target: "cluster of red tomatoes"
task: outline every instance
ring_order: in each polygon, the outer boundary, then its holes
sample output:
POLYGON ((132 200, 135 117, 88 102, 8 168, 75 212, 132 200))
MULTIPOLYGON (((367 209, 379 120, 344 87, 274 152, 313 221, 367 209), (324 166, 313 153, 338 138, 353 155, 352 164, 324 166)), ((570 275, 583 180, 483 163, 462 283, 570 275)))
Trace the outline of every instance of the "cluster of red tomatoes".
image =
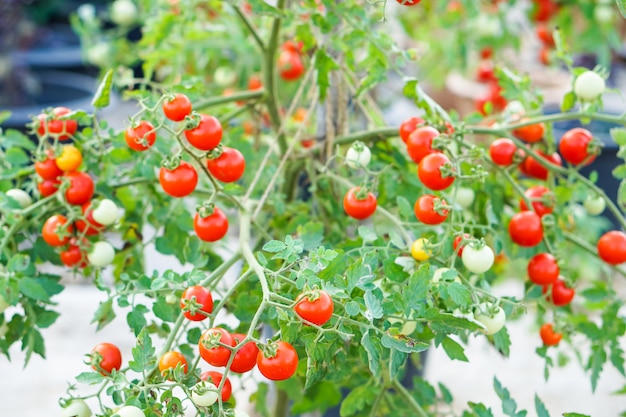
POLYGON ((542 42, 542 48, 539 54, 539 61, 545 65, 549 65, 550 61, 550 52, 555 46, 555 42, 551 31, 549 27, 549 20, 559 11, 559 5, 551 0, 535 0, 534 3, 532 18, 537 23, 536 28, 536 32, 537 38, 542 42))
POLYGON ((69 218, 62 214, 56 214, 48 218, 42 227, 42 238, 51 246, 61 248, 60 259, 68 267, 85 267, 88 263, 94 266, 102 267, 111 263, 115 254, 113 247, 105 240, 90 242, 85 237, 97 235, 117 220, 118 213, 117 206, 111 200, 105 199, 93 204, 92 200, 95 190, 93 179, 87 173, 79 171, 83 159, 80 150, 72 145, 61 145, 58 157, 54 150, 57 143, 71 140, 77 129, 77 121, 69 119, 65 120, 61 118, 72 111, 63 107, 56 107, 50 115, 42 114, 38 116, 39 123, 36 131, 41 140, 52 138, 55 144, 46 150, 44 156, 35 162, 35 171, 39 177, 38 188, 42 197, 47 197, 57 192, 63 180, 67 181, 68 185, 63 195, 66 202, 71 205, 81 206, 82 214, 68 213, 69 218))
POLYGON ((487 85, 487 91, 475 101, 475 109, 483 115, 489 113, 503 111, 507 105, 507 100, 502 94, 502 89, 495 74, 493 61, 491 59, 493 53, 491 48, 483 48, 481 51, 481 60, 476 73, 476 80, 487 85))
MULTIPOLYGON (((245 170, 245 159, 241 152, 234 148, 220 146, 223 134, 222 126, 218 119, 211 115, 192 113, 192 103, 186 95, 179 93, 163 100, 162 108, 166 118, 172 121, 189 123, 189 127, 182 132, 186 142, 194 148, 207 153, 206 168, 216 180, 226 183, 238 181, 243 175, 245 170)), ((159 173, 159 181, 164 192, 173 197, 180 198, 190 195, 196 188, 199 180, 196 168, 191 164, 183 160, 179 155, 164 162, 159 173)), ((194 228, 199 238, 204 241, 213 242, 223 238, 228 230, 228 219, 220 208, 212 206, 199 211, 194 218, 194 228)), ((156 130, 150 122, 142 120, 129 127, 125 132, 125 140, 130 148, 137 151, 144 151, 150 148, 155 142, 157 137, 156 130)))

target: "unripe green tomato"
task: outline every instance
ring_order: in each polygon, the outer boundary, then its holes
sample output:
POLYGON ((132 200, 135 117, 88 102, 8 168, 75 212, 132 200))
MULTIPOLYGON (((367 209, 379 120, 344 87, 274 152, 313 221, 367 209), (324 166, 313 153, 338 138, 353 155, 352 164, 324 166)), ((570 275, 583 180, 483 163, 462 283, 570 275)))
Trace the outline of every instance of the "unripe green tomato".
POLYGON ((588 70, 577 77, 574 83, 574 93, 581 101, 593 101, 600 97, 606 91, 606 84, 604 79, 600 75, 593 71, 588 70))
POLYGON ((218 401, 219 396, 217 386, 209 382, 203 381, 198 383, 193 387, 191 392, 192 394, 191 399, 197 406, 202 407, 208 407, 214 404, 218 401))
POLYGON ((22 208, 26 208, 32 205, 32 199, 28 193, 20 189, 9 189, 5 194, 18 202, 22 208))
POLYGON ((92 216, 95 221, 100 224, 106 226, 113 224, 117 220, 118 216, 118 207, 112 200, 108 199, 104 199, 92 210, 92 216))
POLYGON ((121 26, 128 26, 132 24, 137 20, 138 12, 137 6, 130 0, 115 0, 111 5, 110 13, 110 17, 113 22, 121 26))
POLYGON ((70 402, 68 406, 64 408, 61 413, 61 417, 88 417, 92 416, 92 411, 84 401, 80 399, 75 399, 70 402))
POLYGON ((112 263, 114 259, 115 255, 115 251, 113 247, 109 242, 103 241, 95 242, 87 255, 87 258, 90 264, 97 267, 104 267, 112 263))
POLYGON ((493 335, 502 329, 506 321, 506 316, 502 308, 498 306, 495 307, 483 302, 475 311, 475 320, 481 323, 484 327, 483 332, 488 335, 493 335), (492 313, 492 309, 496 311, 492 313))
POLYGON ((600 214, 605 210, 606 206, 606 202, 603 197, 597 196, 589 196, 583 201, 583 206, 589 215, 596 216, 600 214))
POLYGON ((87 48, 86 54, 86 58, 89 63, 95 66, 103 67, 109 64, 110 60, 111 50, 110 45, 105 42, 99 42, 87 48))
POLYGON ((180 301, 180 297, 178 297, 174 294, 168 294, 165 299, 166 303, 171 304, 178 304, 180 301))
POLYGON ((232 85, 236 80, 237 76, 235 72, 231 68, 227 66, 222 66, 217 68, 216 69, 214 75, 214 81, 218 86, 222 87, 226 87, 232 85))
POLYGON ((117 415, 119 417, 145 417, 145 415, 143 411, 139 408, 135 406, 129 405, 121 408, 113 415, 117 415))
POLYGON ((475 197, 475 193, 473 189, 464 187, 459 187, 454 195, 454 201, 460 206, 464 209, 467 209, 471 207, 474 201, 475 197))
POLYGON ((609 23, 613 20, 614 12, 613 8, 608 5, 597 5, 594 9, 594 18, 598 23, 602 24, 609 23))
POLYGON ((367 167, 371 160, 371 153, 370 149, 366 145, 361 142, 355 142, 348 150, 346 154, 345 160, 347 165, 352 169, 363 168, 367 167))
POLYGON ((485 272, 490 269, 494 262, 495 258, 494 252, 488 245, 484 245, 478 249, 474 244, 470 243, 464 247, 462 255, 462 261, 465 267, 470 271, 476 274, 480 274, 485 272))

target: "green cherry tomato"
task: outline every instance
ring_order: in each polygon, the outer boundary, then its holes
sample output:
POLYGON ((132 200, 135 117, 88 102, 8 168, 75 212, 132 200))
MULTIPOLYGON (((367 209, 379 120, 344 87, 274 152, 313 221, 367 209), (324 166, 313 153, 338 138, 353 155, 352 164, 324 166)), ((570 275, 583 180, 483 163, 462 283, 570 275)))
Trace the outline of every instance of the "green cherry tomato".
POLYGON ((84 401, 80 399, 73 399, 61 412, 61 417, 92 417, 92 411, 84 401))
POLYGON ((464 246, 461 258, 464 265, 468 270, 474 273, 479 274, 483 273, 490 269, 494 262, 495 258, 493 250, 489 246, 485 245, 478 247, 475 243, 471 242, 464 246))
POLYGON ((191 399, 196 406, 203 407, 209 407, 216 403, 219 396, 218 391, 218 387, 212 383, 207 381, 201 381, 194 386, 191 391, 192 394, 191 399))
POLYGON ((506 321, 506 316, 502 308, 498 306, 490 306, 489 304, 483 303, 475 310, 475 320, 481 323, 484 327, 483 332, 488 335, 493 335, 502 329, 506 321))
POLYGON ((119 409, 114 415, 114 416, 123 417, 145 417, 145 415, 143 411, 139 408, 135 406, 129 405, 128 405, 119 409))
POLYGON ((7 196, 15 200, 19 203, 20 207, 25 208, 29 207, 33 203, 32 199, 28 193, 20 189, 11 189, 4 192, 7 196))
POLYGON ((93 245, 87 254, 87 258, 89 262, 92 266, 100 267, 104 267, 109 265, 113 262, 115 255, 115 250, 109 242, 105 241, 100 241, 93 244, 93 245))

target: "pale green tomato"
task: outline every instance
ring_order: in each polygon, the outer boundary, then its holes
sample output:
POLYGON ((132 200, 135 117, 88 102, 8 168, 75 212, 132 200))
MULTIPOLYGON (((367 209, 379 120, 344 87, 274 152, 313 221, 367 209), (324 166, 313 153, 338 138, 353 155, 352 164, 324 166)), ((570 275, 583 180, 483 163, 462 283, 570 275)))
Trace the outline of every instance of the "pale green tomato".
POLYGON ((472 206, 475 198, 475 194, 474 190, 469 188, 463 187, 459 187, 454 195, 454 201, 460 206, 464 209, 467 209, 472 206))
POLYGON ((241 410, 235 410, 233 417, 250 417, 248 413, 241 410))
POLYGON ((32 199, 28 193, 20 189, 9 189, 5 194, 18 202, 22 208, 26 208, 32 205, 32 199))
POLYGON ((597 196, 589 196, 583 201, 583 206, 587 213, 593 216, 596 216, 600 214, 605 210, 606 206, 606 202, 603 197, 597 196))
POLYGON ((606 84, 604 79, 600 75, 593 71, 586 71, 577 77, 574 83, 574 93, 581 101, 593 101, 600 97, 606 91, 606 84))
POLYGON ((498 306, 493 306, 483 302, 475 311, 475 320, 481 323, 484 327, 483 332, 488 335, 493 335, 502 329, 506 321, 506 316, 502 308, 498 306))
POLYGON ((84 401, 79 399, 76 399, 71 401, 67 407, 63 408, 61 413, 61 417, 88 417, 92 416, 92 412, 88 406, 84 401))
POLYGON ((130 0, 115 0, 111 5, 110 13, 110 17, 113 22, 121 26, 128 26, 132 24, 137 20, 138 12, 137 6, 130 0))
POLYGON ((135 406, 129 405, 123 407, 119 409, 115 415, 119 417, 145 417, 145 415, 143 411, 139 408, 135 406))
POLYGON ((8 302, 6 300, 3 296, 0 295, 0 313, 4 312, 9 306, 8 302))
POLYGON ((193 386, 191 393, 192 394, 191 398, 194 403, 195 404, 200 407, 208 407, 214 404, 218 401, 218 391, 216 386, 209 382, 203 381, 193 386))
POLYGON ((222 87, 226 87, 232 85, 236 80, 237 76, 233 69, 227 66, 223 66, 216 68, 214 75, 214 81, 218 86, 222 87))
POLYGON ((90 4, 83 4, 77 8, 76 12, 79 18, 83 21, 88 23, 94 21, 95 19, 96 11, 94 5, 90 4))
MULTIPOLYGON (((444 273, 451 270, 450 268, 442 267, 437 269, 436 269, 433 275, 432 279, 432 283, 436 283, 440 282, 444 273)), ((454 282, 461 283, 461 281, 459 277, 458 276, 454 278, 454 282)))
POLYGON ((113 224, 117 220, 118 216, 118 207, 112 200, 108 199, 104 199, 99 202, 96 208, 93 209, 92 214, 93 219, 98 223, 102 225, 107 226, 113 224))
POLYGON ((607 5, 597 5, 594 10, 594 18, 597 22, 602 24, 606 23, 610 23, 613 19, 615 13, 612 7, 607 5))
POLYGON ((495 258, 494 252, 489 246, 485 245, 477 249, 473 243, 469 243, 464 247, 462 255, 462 261, 465 267, 470 271, 477 274, 483 273, 490 269, 494 262, 495 258))
POLYGON ((89 47, 87 47, 86 56, 87 61, 91 64, 99 67, 103 67, 109 64, 110 60, 111 50, 110 46, 105 42, 99 42, 89 47))
POLYGON ((165 299, 166 303, 170 304, 174 304, 179 302, 180 300, 181 299, 174 294, 168 294, 165 299))
POLYGON ((95 242, 87 255, 87 258, 90 264, 97 267, 103 267, 108 265, 112 263, 114 259, 115 255, 115 251, 113 247, 109 242, 103 241, 95 242))
POLYGON ((366 145, 361 142, 357 141, 351 145, 346 154, 345 160, 347 165, 352 169, 363 168, 367 167, 371 160, 371 153, 370 149, 366 145))

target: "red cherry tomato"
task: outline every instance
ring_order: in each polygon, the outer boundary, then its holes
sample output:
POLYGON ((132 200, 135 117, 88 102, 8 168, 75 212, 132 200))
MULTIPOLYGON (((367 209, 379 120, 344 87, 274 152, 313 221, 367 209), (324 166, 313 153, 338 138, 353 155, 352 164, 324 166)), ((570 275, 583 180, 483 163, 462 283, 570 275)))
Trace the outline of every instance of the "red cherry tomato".
POLYGON ((77 122, 74 120, 59 120, 59 118, 72 112, 70 109, 63 107, 55 107, 53 111, 54 116, 46 121, 47 116, 43 114, 38 115, 39 125, 37 132, 40 136, 46 135, 46 125, 47 127, 47 133, 53 135, 58 136, 59 141, 64 141, 70 138, 77 130, 77 122))
POLYGON ((251 90, 257 90, 262 88, 263 84, 259 76, 257 75, 251 75, 248 81, 248 89, 251 90))
POLYGON ((529 278, 534 284, 541 285, 546 285, 553 284, 558 278, 560 273, 560 269, 554 256, 548 253, 540 253, 531 258, 527 266, 527 270, 529 278))
POLYGON ((465 245, 461 245, 462 240, 471 238, 472 237, 468 234, 463 234, 462 236, 460 235, 456 236, 453 241, 453 250, 455 251, 456 255, 460 257, 462 256, 465 245))
POLYGON ((484 83, 493 82, 497 81, 494 70, 493 64, 489 61, 486 60, 481 62, 478 68, 476 73, 476 77, 477 81, 484 83))
MULTIPOLYGON (((553 212, 555 201, 554 195, 552 193, 549 189, 543 186, 534 186, 526 190, 524 194, 531 202, 533 209, 540 217, 553 212), (550 202, 546 205, 541 201, 547 197, 550 202)), ((529 210, 524 200, 525 199, 520 199, 520 211, 524 211, 529 210)))
POLYGON ((554 332, 552 324, 548 323, 542 325, 540 329, 540 336, 544 345, 547 346, 553 346, 558 345, 562 338, 562 334, 554 332))
POLYGON ((584 162, 586 166, 595 160, 595 155, 589 152, 589 144, 591 143, 593 138, 591 132, 582 128, 575 128, 566 132, 561 139, 559 146, 560 153, 565 161, 566 161, 573 165, 578 165, 584 162))
POLYGON ((544 285, 541 291, 545 294, 551 286, 552 291, 551 298, 552 303, 556 306, 563 306, 567 305, 571 302, 575 295, 575 290, 571 288, 566 287, 565 282, 559 279, 552 285, 544 285))
POLYGON ((608 264, 617 265, 626 262, 626 234, 623 232, 614 230, 606 233, 598 239, 597 248, 599 257, 608 264))
POLYGON ((416 130, 418 126, 423 124, 426 122, 420 117, 411 117, 403 122, 400 126, 399 130, 399 134, 403 142, 407 142, 411 133, 416 130))
POLYGON ((207 168, 215 178, 222 182, 228 183, 238 181, 244 174, 246 164, 244 156, 237 149, 226 147, 224 147, 222 153, 216 158, 207 160, 207 168))
MULTIPOLYGON (((436 225, 445 221, 448 216, 448 210, 441 210, 441 214, 434 210, 434 201, 439 198, 433 195, 425 194, 418 198, 414 206, 414 212, 417 219, 423 223, 430 225, 436 225)), ((440 199, 441 204, 447 204, 444 199, 440 199)))
POLYGON ((277 344, 276 354, 272 357, 266 357, 262 351, 259 352, 257 359, 257 366, 262 375, 269 379, 275 381, 288 379, 294 374, 297 368, 299 358, 297 353, 291 344, 280 340, 277 344))
POLYGON ((547 47, 554 47, 555 43, 553 35, 546 24, 539 23, 536 27, 536 33, 539 40, 547 47))
POLYGON ((229 226, 228 219, 221 209, 214 207, 214 210, 212 214, 206 217, 202 218, 199 213, 196 213, 194 220, 194 229, 197 235, 201 240, 209 242, 214 242, 221 239, 226 235, 229 226))
POLYGON ((82 207, 82 212, 86 219, 87 220, 78 220, 74 223, 79 232, 84 233, 89 236, 97 235, 102 232, 105 228, 105 226, 97 222, 93 218, 93 210, 91 206, 91 201, 83 204, 82 207))
POLYGON ((485 47, 481 49, 480 54, 481 58, 484 59, 490 59, 493 55, 493 49, 490 47, 485 47))
POLYGON ((494 141, 490 146, 489 152, 492 160, 496 165, 503 166, 509 166, 513 164, 515 155, 517 151, 517 148, 515 144, 511 139, 505 138, 499 138, 494 141))
POLYGON ((277 66, 281 78, 286 81, 294 81, 300 78, 305 73, 305 69, 300 53, 285 49, 280 52, 278 59, 277 66))
POLYGON ((329 294, 324 291, 316 291, 315 294, 318 298, 312 300, 311 296, 307 296, 303 294, 300 295, 294 309, 297 315, 303 319, 316 325, 321 326, 328 322, 332 316, 334 309, 333 301, 329 294))
POLYGON ((432 142, 435 137, 439 136, 440 132, 435 128, 428 126, 424 126, 413 131, 406 142, 408 154, 414 162, 419 163, 426 155, 440 151, 432 148, 432 142))
POLYGON ((188 366, 186 358, 180 352, 174 351, 169 351, 164 353, 159 360, 159 371, 163 374, 167 370, 176 368, 180 363, 182 365, 185 375, 188 371, 188 366))
MULTIPOLYGON (((528 156, 520 166, 520 170, 526 175, 532 177, 543 180, 547 180, 549 172, 548 169, 531 156, 528 156)), ((551 155, 547 155, 541 151, 536 151, 541 157, 543 159, 549 163, 557 166, 561 166, 562 162, 561 157, 556 152, 551 155)))
POLYGON ((360 190, 360 187, 353 187, 344 195, 343 206, 345 211, 349 216, 359 220, 363 220, 371 216, 376 211, 377 205, 377 198, 370 192, 368 192, 364 199, 359 199, 357 196, 360 190))
POLYGON ((66 199, 69 204, 76 205, 82 205, 90 201, 93 196, 95 189, 94 183, 91 177, 87 174, 83 172, 72 172, 64 174, 70 181, 70 185, 65 194, 66 199))
POLYGON ((236 344, 235 340, 231 334, 225 329, 217 327, 208 329, 202 334, 199 340, 199 351, 200 355, 205 361, 211 365, 218 367, 226 366, 229 360, 232 351, 223 346, 216 346, 209 349, 205 344, 205 342, 213 337, 212 335, 220 335, 219 341, 225 345, 234 347, 236 344))
POLYGON ((93 348, 91 353, 93 360, 92 368, 105 376, 111 373, 113 369, 118 370, 121 368, 122 360, 122 356, 118 347, 110 343, 102 343, 97 345, 93 348))
POLYGON ((540 243, 543 238, 543 232, 541 220, 538 214, 533 211, 524 211, 514 215, 510 221, 508 231, 513 242, 521 246, 528 247, 535 246, 540 243))
POLYGON ((56 180, 45 180, 37 184, 38 188, 38 189, 42 197, 46 197, 51 195, 55 193, 58 189, 61 183, 62 182, 58 179, 54 179, 56 180))
POLYGON ((135 126, 128 127, 125 132, 125 139, 128 146, 135 151, 144 151, 152 147, 156 140, 156 132, 153 125, 147 121, 141 121, 135 126))
POLYGON ((47 158, 43 161, 38 161, 34 163, 36 173, 44 180, 55 180, 59 177, 63 175, 64 173, 57 165, 52 152, 49 152, 47 158))
MULTIPOLYGON (((514 130, 513 129, 513 134, 518 138, 523 141, 529 143, 534 143, 540 141, 543 137, 545 129, 544 125, 541 122, 536 124, 532 124, 520 127, 514 130)), ((522 118, 521 122, 525 122, 527 120, 522 118)))
POLYGON ((213 299, 210 290, 204 287, 197 285, 194 286, 191 286, 185 289, 181 296, 180 305, 181 309, 183 309, 188 301, 195 300, 196 303, 201 304, 201 307, 194 313, 187 311, 184 312, 184 316, 189 320, 194 321, 204 321, 213 310, 213 299))
MULTIPOLYGON (((200 379, 209 382, 213 383, 218 388, 223 378, 223 374, 219 372, 213 371, 208 371, 200 374, 200 379)), ((230 399, 232 392, 232 385, 229 379, 227 377, 222 388, 221 396, 222 402, 226 402, 230 399)))
POLYGON ((414 6, 420 3, 421 0, 396 0, 400 5, 407 6, 414 6))
POLYGON ((547 47, 544 47, 540 50, 539 55, 539 60, 542 64, 546 66, 550 65, 552 58, 551 53, 551 49, 547 47))
POLYGON ((196 148, 201 150, 208 151, 217 147, 221 141, 223 133, 222 126, 218 119, 211 115, 201 114, 199 125, 196 127, 185 131, 185 136, 190 144, 196 148))
POLYGON ((178 122, 184 120, 186 116, 190 114, 192 110, 192 103, 186 95, 181 93, 177 93, 171 100, 165 99, 162 103, 162 108, 165 116, 170 120, 178 122))
POLYGON ((70 241, 71 235, 73 232, 73 227, 67 224, 69 220, 64 215, 58 214, 48 218, 44 224, 42 230, 42 238, 48 245, 56 247, 66 245, 70 241), (63 230, 64 228, 66 232, 66 236, 60 237, 56 230, 63 230))
POLYGON ((455 178, 454 176, 443 176, 441 169, 445 165, 450 165, 450 161, 447 156, 441 153, 432 153, 425 156, 419 163, 417 172, 420 180, 424 186, 430 189, 439 191, 448 188, 454 182, 455 178))
MULTIPOLYGON (((237 373, 244 373, 253 369, 256 365, 256 360, 258 355, 259 349, 253 341, 249 341, 240 348, 236 353, 230 368, 230 371, 237 373)), ((233 334, 237 345, 247 336, 243 334, 233 334)))
POLYGON ((67 266, 70 267, 78 266, 82 267, 86 266, 86 256, 80 248, 79 246, 70 244, 68 248, 60 253, 60 258, 62 263, 67 266))
POLYGON ((169 195, 173 197, 183 197, 189 195, 195 190, 198 180, 198 176, 197 172, 193 166, 185 161, 181 161, 178 167, 171 170, 164 167, 161 167, 159 175, 159 181, 164 191, 169 195))

